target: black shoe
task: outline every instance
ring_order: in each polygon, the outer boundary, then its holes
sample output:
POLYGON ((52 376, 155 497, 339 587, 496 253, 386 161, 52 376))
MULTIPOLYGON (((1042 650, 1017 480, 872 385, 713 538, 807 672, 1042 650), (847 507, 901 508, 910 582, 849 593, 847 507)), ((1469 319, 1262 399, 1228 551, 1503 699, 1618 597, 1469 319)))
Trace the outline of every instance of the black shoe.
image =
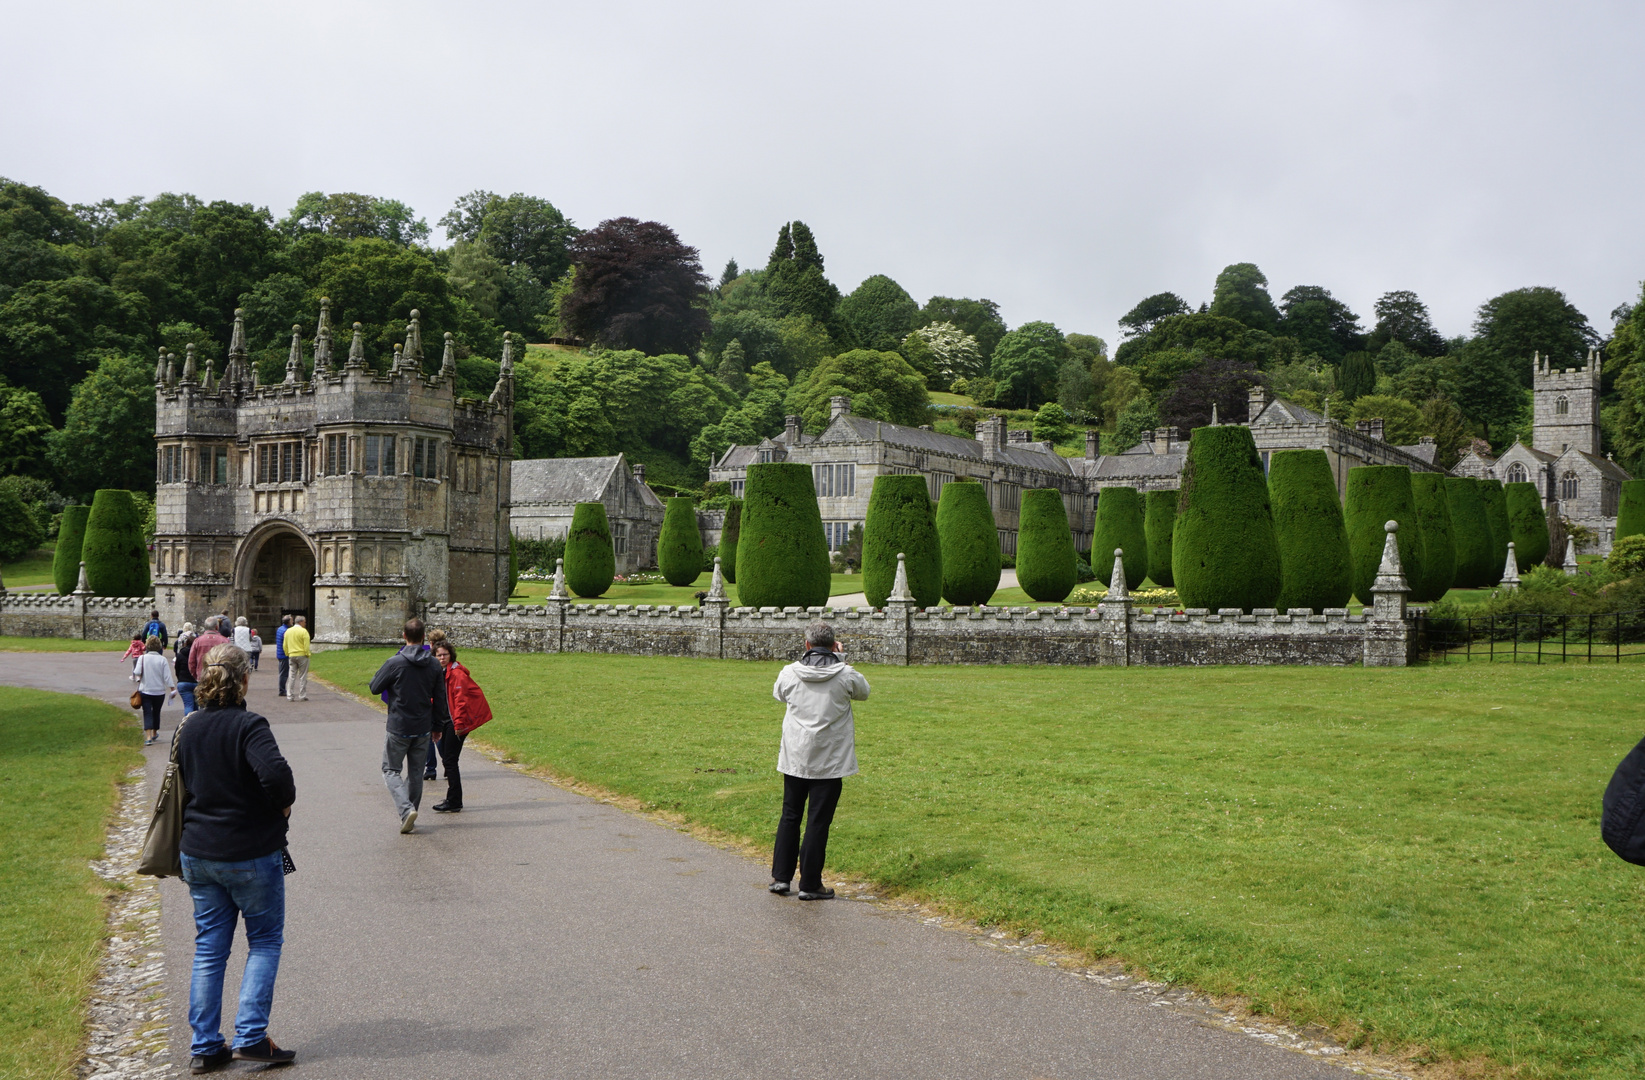
POLYGON ((236 1048, 233 1052, 233 1059, 271 1064, 288 1064, 294 1061, 297 1051, 281 1049, 266 1035, 262 1042, 246 1047, 236 1048))
POLYGON ((786 881, 781 881, 773 880, 768 887, 768 891, 774 894, 784 896, 788 895, 791 889, 791 883, 786 881))
POLYGON ((834 898, 835 892, 833 889, 824 887, 814 891, 801 890, 798 894, 798 899, 803 901, 822 900, 834 898))
POLYGON ((437 775, 433 773, 425 773, 424 778, 425 782, 430 781, 434 781, 437 779, 437 775))
POLYGON ((435 804, 432 808, 435 813, 454 813, 461 812, 463 808, 461 805, 452 805, 448 800, 435 804))
POLYGON ((192 1056, 190 1063, 190 1073, 196 1075, 203 1074, 215 1071, 228 1065, 233 1060, 234 1054, 229 1047, 225 1046, 213 1054, 192 1056))

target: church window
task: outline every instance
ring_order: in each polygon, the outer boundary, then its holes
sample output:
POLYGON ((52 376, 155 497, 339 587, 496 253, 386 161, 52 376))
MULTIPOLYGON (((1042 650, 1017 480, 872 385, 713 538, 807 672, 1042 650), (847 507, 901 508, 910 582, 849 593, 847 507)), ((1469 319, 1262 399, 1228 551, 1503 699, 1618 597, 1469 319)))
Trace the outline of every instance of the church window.
POLYGON ((1509 483, 1516 483, 1527 482, 1527 473, 1525 468, 1522 463, 1516 462, 1510 465, 1507 471, 1507 479, 1509 483))
POLYGON ((1567 470, 1561 479, 1560 486, 1560 499, 1565 500, 1571 500, 1577 498, 1579 493, 1579 479, 1574 471, 1567 470))
POLYGON ((813 466, 814 487, 818 497, 845 497, 854 495, 854 464, 821 464, 813 466))
POLYGON ((1563 395, 1556 398, 1555 405, 1555 411, 1557 415, 1567 415, 1569 412, 1569 399, 1563 395))

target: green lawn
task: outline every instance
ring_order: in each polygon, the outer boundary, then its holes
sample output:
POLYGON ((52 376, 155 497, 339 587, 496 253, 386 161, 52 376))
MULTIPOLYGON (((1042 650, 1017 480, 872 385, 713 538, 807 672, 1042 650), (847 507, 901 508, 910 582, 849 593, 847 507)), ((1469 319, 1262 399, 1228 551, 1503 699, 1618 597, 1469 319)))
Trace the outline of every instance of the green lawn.
MULTIPOLYGON (((1096 956, 1118 956, 1156 977, 1249 998, 1258 1009, 1296 1023, 1323 1022, 1344 1038, 1429 1059, 1489 1059, 1480 1075, 1631 1079, 1645 1074, 1645 870, 1619 862, 1598 839, 1599 797, 1614 765, 1645 730, 1645 697, 1634 669, 1456 666, 1385 670, 1349 668, 869 668, 875 697, 858 708, 861 776, 848 782, 829 855, 832 874, 860 876, 990 924, 1038 930, 1096 956)), ((465 652, 498 715, 481 736, 510 755, 767 845, 781 796, 774 767, 781 716, 768 694, 778 664, 586 655, 508 655, 465 652)), ((379 651, 317 654, 315 672, 357 689, 382 660, 379 651)))
POLYGON ((0 565, 0 579, 7 588, 34 585, 49 584, 54 581, 52 564, 54 556, 54 543, 28 553, 20 559, 0 565))
POLYGON ((113 706, 82 697, 7 687, 0 694, 0 827, 0 1061, 0 1078, 58 1078, 71 1076, 84 1037, 85 1002, 97 970, 106 927, 105 885, 90 872, 88 861, 101 855, 108 818, 116 803, 117 783, 142 760, 136 749, 141 739, 135 720, 113 706))
POLYGON ((0 652, 98 652, 107 651, 113 653, 113 658, 117 660, 131 644, 129 640, 105 641, 86 641, 63 638, 7 636, 0 635, 0 652))
POLYGON ((969 397, 949 392, 933 391, 928 395, 933 404, 961 407, 975 407, 975 401, 969 397))
MULTIPOLYGON (((574 597, 575 602, 589 604, 696 605, 695 592, 709 589, 712 573, 703 573, 692 586, 676 587, 665 583, 632 585, 616 583, 603 595, 595 599, 574 597)), ((552 589, 552 583, 547 581, 521 581, 509 602, 517 604, 541 604, 552 589)), ((862 577, 860 573, 851 575, 831 574, 830 595, 842 595, 862 591, 862 577)), ((737 606, 738 598, 735 584, 726 583, 726 593, 732 605, 737 606)))

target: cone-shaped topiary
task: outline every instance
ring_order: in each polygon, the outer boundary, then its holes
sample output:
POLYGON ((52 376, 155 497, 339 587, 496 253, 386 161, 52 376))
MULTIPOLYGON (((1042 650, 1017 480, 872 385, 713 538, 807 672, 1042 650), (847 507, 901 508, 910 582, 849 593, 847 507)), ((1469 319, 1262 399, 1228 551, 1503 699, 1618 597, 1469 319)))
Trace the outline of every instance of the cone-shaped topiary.
POLYGON ((63 510, 53 561, 53 576, 58 595, 67 595, 73 592, 77 582, 87 519, 91 509, 90 505, 70 505, 63 510))
POLYGON ((1506 501, 1501 480, 1483 478, 1480 482, 1481 497, 1485 507, 1493 544, 1492 555, 1495 567, 1486 584, 1492 586, 1500 582, 1506 564, 1507 544, 1513 539, 1507 513, 1506 501))
POLYGON ((972 480, 964 479, 944 484, 936 513, 936 527, 941 548, 943 573, 942 596, 951 604, 963 606, 985 605, 998 588, 1001 565, 1001 552, 997 528, 984 486, 972 480))
POLYGON ((1550 545, 1549 531, 1541 496, 1533 482, 1514 482, 1505 485, 1503 491, 1511 538, 1515 545, 1515 556, 1518 569, 1522 573, 1546 559, 1550 545))
POLYGON ((751 607, 821 606, 827 602, 831 580, 829 553, 818 506, 810 466, 795 462, 773 462, 748 466, 738 550, 738 591, 741 604, 751 607))
POLYGON ((508 567, 509 583, 508 598, 514 596, 518 589, 519 573, 517 543, 515 538, 511 533, 509 544, 509 556, 508 567))
POLYGON ((1293 608, 1310 608, 1316 612, 1346 606, 1352 591, 1349 548, 1343 516, 1329 462, 1324 450, 1292 450, 1273 453, 1268 478, 1276 542, 1280 553, 1282 587, 1274 606, 1283 612, 1293 608))
POLYGON ((615 576, 615 557, 605 505, 599 502, 576 503, 565 544, 564 565, 565 578, 568 589, 579 597, 590 598, 600 596, 610 588, 615 576))
POLYGON ((1418 472, 1411 475, 1413 502, 1423 541, 1423 553, 1419 578, 1407 573, 1407 583, 1411 586, 1410 600, 1427 603, 1440 600, 1453 585, 1457 571, 1457 558, 1446 477, 1442 473, 1418 472))
POLYGON ((93 594, 101 596, 146 596, 149 583, 148 556, 142 533, 142 518, 130 491, 116 489, 96 490, 86 524, 81 557, 86 563, 88 586, 93 594))
POLYGON ((1098 501, 1091 555, 1091 568, 1097 581, 1108 585, 1112 576, 1115 549, 1122 549, 1126 585, 1128 589, 1137 589, 1148 574, 1150 555, 1145 523, 1143 501, 1136 489, 1122 486, 1102 489, 1098 501))
POLYGON ((1362 466, 1349 469, 1344 509, 1344 517, 1349 539, 1353 591, 1363 605, 1372 605, 1371 589, 1382 559, 1386 536, 1385 523, 1394 519, 1399 525, 1397 536, 1399 556, 1407 583, 1420 579, 1422 572, 1423 540, 1415 509, 1409 468, 1404 466, 1362 466))
POLYGON ((870 607, 882 608, 894 585, 899 553, 904 553, 908 587, 919 607, 935 607, 940 603, 943 583, 943 555, 925 478, 919 474, 880 475, 874 479, 864 527, 862 561, 864 594, 870 607))
POLYGON ((1184 606, 1209 609, 1238 608, 1245 610, 1272 607, 1281 590, 1282 572, 1266 479, 1249 428, 1237 425, 1194 428, 1190 438, 1173 537, 1172 564, 1174 583, 1184 606))
POLYGON ((1021 494, 1016 565, 1019 586, 1033 599, 1040 602, 1059 602, 1067 597, 1077 583, 1076 558, 1071 531, 1061 493, 1054 489, 1031 489, 1021 494))
POLYGON ((737 550, 740 534, 742 499, 732 498, 727 506, 723 523, 719 551, 722 575, 727 583, 735 584, 737 579, 736 570, 737 550))
POLYGON ((1645 534, 1645 479, 1636 479, 1621 483, 1616 523, 1615 539, 1619 540, 1629 536, 1645 534))
POLYGON ((1145 494, 1145 532, 1148 556, 1148 577, 1157 586, 1170 589, 1175 584, 1172 569, 1172 548, 1177 507, 1181 492, 1175 489, 1151 491, 1145 494))
POLYGON ((669 497, 666 501, 665 515, 658 538, 657 557, 659 569, 670 585, 680 587, 692 585, 702 572, 704 563, 703 547, 697 523, 694 500, 689 497, 669 497))
POLYGON ((1494 568, 1491 563, 1493 548, 1485 506, 1478 478, 1449 476, 1445 481, 1451 517, 1456 569, 1453 582, 1453 588, 1479 588, 1496 583, 1506 559, 1498 561, 1494 568))

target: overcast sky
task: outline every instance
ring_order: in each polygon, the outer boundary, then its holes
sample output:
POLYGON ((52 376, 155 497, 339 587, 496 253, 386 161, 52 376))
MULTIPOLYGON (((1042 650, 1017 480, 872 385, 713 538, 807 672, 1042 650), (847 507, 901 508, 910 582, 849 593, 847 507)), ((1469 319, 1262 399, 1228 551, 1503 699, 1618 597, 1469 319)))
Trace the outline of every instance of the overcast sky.
POLYGON ((1165 289, 1208 301, 1217 270, 1236 260, 1258 263, 1277 297, 1294 284, 1326 285, 1371 324, 1374 298, 1392 288, 1418 291, 1447 335, 1466 332, 1479 302, 1511 287, 1560 287, 1605 334, 1614 306, 1637 298, 1645 273, 1644 2, 1229 2, 761 3, 286 0, 282 3, 5 3, 0 9, 8 47, 0 78, 0 173, 79 203, 169 190, 267 206, 280 217, 304 190, 359 191, 408 201, 432 226, 459 195, 477 188, 545 196, 584 227, 623 214, 671 224, 716 277, 727 258, 762 267, 781 222, 798 217, 814 228, 831 278, 846 292, 871 273, 890 274, 921 302, 933 294, 993 298, 1011 325, 1038 318, 1116 341, 1116 319, 1142 297, 1165 289))

